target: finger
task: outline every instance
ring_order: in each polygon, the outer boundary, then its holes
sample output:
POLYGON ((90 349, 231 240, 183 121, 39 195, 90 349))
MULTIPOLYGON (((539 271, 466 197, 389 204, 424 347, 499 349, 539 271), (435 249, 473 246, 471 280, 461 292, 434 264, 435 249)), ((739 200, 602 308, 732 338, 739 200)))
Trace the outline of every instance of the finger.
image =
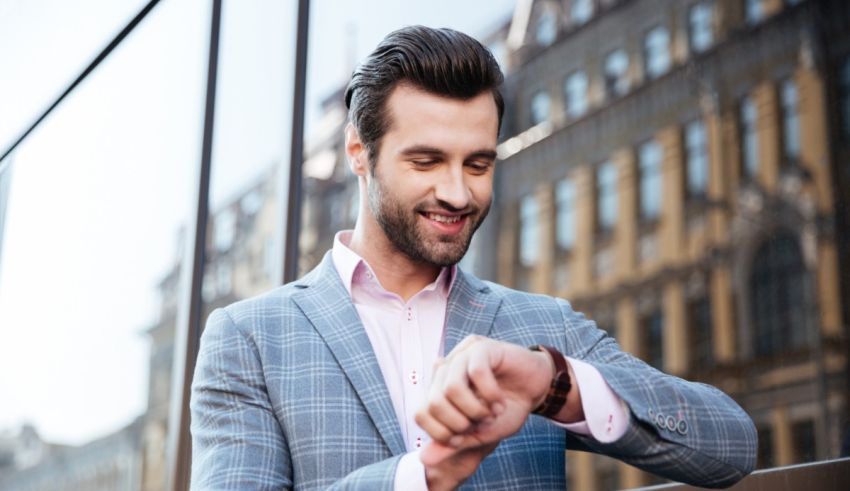
MULTIPOLYGON (((479 398, 467 375, 469 361, 472 353, 479 350, 478 348, 469 348, 465 352, 457 354, 441 363, 433 381, 429 393, 429 400, 440 404, 444 398, 452 406, 458 410, 466 420, 479 421, 491 416, 491 411, 488 403, 479 398)), ((443 412, 432 414, 456 432, 466 431, 460 425, 468 422, 459 420, 453 412, 443 412)), ((435 409, 444 409, 436 405, 435 409)))
POLYGON ((502 403, 504 398, 504 394, 493 371, 493 364, 490 350, 477 350, 471 353, 468 362, 466 375, 473 386, 478 397, 483 400, 492 408, 493 405, 502 403))
POLYGON ((476 392, 476 389, 468 378, 465 372, 460 380, 446 384, 443 390, 443 397, 450 403, 469 420, 477 422, 489 417, 493 416, 488 402, 481 399, 476 392))
POLYGON ((437 465, 447 458, 454 454, 457 450, 451 447, 436 441, 432 441, 427 443, 420 454, 420 459, 425 466, 432 466, 437 465))
MULTIPOLYGON (((458 428, 463 427, 463 429, 455 430, 446 425, 443 421, 434 416, 432 404, 430 404, 425 408, 419 411, 415 414, 415 420, 419 427, 429 435, 434 440, 450 445, 457 442, 457 439, 453 440, 451 439, 471 427, 471 422, 464 418, 465 424, 457 424, 458 428)), ((438 413, 445 408, 436 409, 438 413)))

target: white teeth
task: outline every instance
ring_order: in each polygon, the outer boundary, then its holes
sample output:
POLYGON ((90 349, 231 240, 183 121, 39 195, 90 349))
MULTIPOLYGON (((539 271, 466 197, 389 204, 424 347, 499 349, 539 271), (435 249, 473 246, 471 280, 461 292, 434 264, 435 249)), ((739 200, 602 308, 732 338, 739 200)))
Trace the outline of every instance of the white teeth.
POLYGON ((450 217, 432 213, 427 214, 427 216, 430 219, 438 222, 450 224, 459 221, 461 218, 461 216, 452 216, 450 217))

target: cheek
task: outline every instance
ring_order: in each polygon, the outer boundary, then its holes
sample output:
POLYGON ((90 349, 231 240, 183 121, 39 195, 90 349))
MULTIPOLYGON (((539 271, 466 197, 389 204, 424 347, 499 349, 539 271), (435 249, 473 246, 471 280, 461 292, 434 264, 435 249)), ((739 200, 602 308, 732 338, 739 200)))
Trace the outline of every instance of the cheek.
POLYGON ((491 201, 493 192, 492 185, 492 179, 487 178, 470 184, 469 188, 474 200, 478 205, 483 207, 491 201))

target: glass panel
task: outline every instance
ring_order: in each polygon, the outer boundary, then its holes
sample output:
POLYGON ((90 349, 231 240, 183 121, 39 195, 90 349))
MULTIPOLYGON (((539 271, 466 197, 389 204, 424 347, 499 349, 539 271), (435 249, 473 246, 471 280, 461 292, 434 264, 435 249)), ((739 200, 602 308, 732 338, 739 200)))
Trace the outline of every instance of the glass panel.
POLYGON ((660 26, 653 29, 647 33, 644 42, 644 51, 646 71, 648 78, 656 78, 662 75, 668 71, 670 67, 670 38, 668 30, 660 26))
POLYGON ((546 8, 546 11, 541 14, 538 19, 535 33, 537 42, 541 45, 547 46, 553 42, 557 35, 557 18, 555 14, 546 8))
POLYGON ((521 200, 520 211, 520 262, 523 266, 530 267, 537 263, 539 255, 539 238, 540 224, 539 209, 537 199, 533 196, 526 196, 521 200))
POLYGON ((573 0, 570 12, 570 17, 573 23, 578 25, 583 24, 589 20, 593 16, 594 10, 594 4, 593 0, 573 0))
POLYGON ((788 159, 796 160, 799 156, 800 152, 800 145, 798 97, 797 85, 791 80, 785 80, 781 86, 781 92, 783 144, 784 156, 788 159))
POLYGON ((640 215, 643 220, 654 220, 659 217, 661 209, 662 185, 661 165, 662 161, 662 151, 660 146, 655 140, 641 145, 639 152, 640 196, 640 215))
POLYGON ((575 195, 575 183, 567 178, 558 182, 555 190, 557 211, 556 236, 558 245, 565 250, 571 249, 575 243, 576 226, 575 195))
POLYGON ((565 83, 566 104, 567 114, 570 118, 577 118, 584 114, 587 109, 587 99, 588 81, 585 72, 577 72, 570 75, 567 79, 565 83))
POLYGON ((687 165, 686 169, 687 179, 687 187, 688 193, 692 196, 704 196, 707 190, 708 178, 708 160, 705 127, 701 120, 690 122, 686 127, 685 140, 687 165))
POLYGON ((763 6, 763 0, 745 0, 745 18, 748 24, 755 24, 759 22, 764 18, 765 14, 763 6))
POLYGON ((689 13, 689 29, 691 49, 697 53, 704 51, 713 45, 713 6, 705 1, 692 7, 689 13))
POLYGON ((596 175, 597 185, 597 225, 600 231, 610 231, 613 227, 615 223, 617 214, 617 171, 613 162, 606 162, 598 166, 596 175))
POLYGON ((4 115, 0 119, 0 151, 5 151, 35 120, 134 16, 149 0, 104 1, 100 0, 77 0, 70 2, 59 0, 40 0, 35 2, 11 1, 0 2, 0 65, 5 73, 15 75, 0 77, 0 106, 4 115))
POLYGON ((659 370, 663 370, 664 359, 663 358, 663 338, 664 328, 663 315, 660 309, 656 309, 646 315, 641 322, 643 332, 645 336, 645 343, 644 354, 646 362, 659 370))
POLYGON ((550 112, 551 100, 549 94, 543 91, 537 93, 532 97, 531 104, 531 121, 532 125, 536 125, 548 120, 550 112))
MULTIPOLYGON (((166 447, 181 249, 181 229, 189 219, 200 157, 209 29, 209 2, 195 0, 184 2, 164 2, 21 144, 15 154, 0 264, 0 374, 0 393, 5 394, 0 409, 0 446, 12 468, 0 464, 0 488, 11 489, 91 489, 165 489, 166 447)), ((76 44, 78 33, 84 41, 73 48, 56 48, 65 53, 81 49, 83 59, 95 56, 82 24, 104 34, 115 29, 113 6, 101 5, 105 9, 86 9, 85 17, 69 17, 60 21, 63 43, 76 44)), ((35 26, 45 9, 28 2, 19 4, 35 26)), ((66 76, 51 75, 50 85, 60 88, 66 76)))
POLYGON ((604 68, 606 91, 608 95, 623 95, 629 91, 629 80, 628 73, 629 63, 628 54, 622 49, 617 49, 606 56, 604 68))
POLYGON ((748 96, 743 99, 740 108, 742 148, 742 172, 745 177, 752 178, 756 175, 759 164, 758 139, 756 122, 757 116, 757 110, 753 98, 748 96))

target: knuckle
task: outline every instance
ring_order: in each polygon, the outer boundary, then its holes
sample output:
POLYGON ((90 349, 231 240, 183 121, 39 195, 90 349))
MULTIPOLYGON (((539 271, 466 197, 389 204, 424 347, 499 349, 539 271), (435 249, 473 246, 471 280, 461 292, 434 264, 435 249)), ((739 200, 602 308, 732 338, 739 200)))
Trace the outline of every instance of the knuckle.
POLYGON ((457 382, 452 382, 446 386, 444 391, 446 396, 449 398, 454 398, 460 396, 467 389, 464 385, 457 382))

